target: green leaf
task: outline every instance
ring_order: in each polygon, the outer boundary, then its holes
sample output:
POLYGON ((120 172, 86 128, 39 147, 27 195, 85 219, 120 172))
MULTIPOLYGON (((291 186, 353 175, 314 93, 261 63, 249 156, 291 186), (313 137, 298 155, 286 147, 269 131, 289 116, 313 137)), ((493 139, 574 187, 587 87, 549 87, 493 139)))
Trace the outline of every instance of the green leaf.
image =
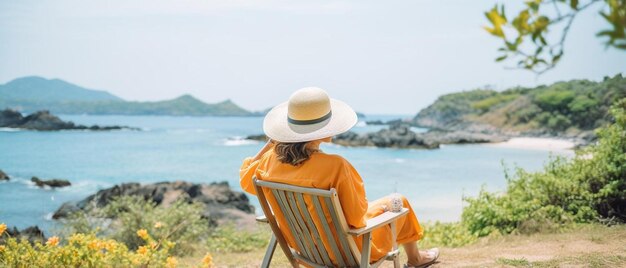
POLYGON ((578 6, 579 2, 578 0, 571 0, 570 3, 570 7, 575 10, 578 10, 578 6))
POLYGON ((501 56, 497 58, 496 57, 496 62, 500 62, 504 60, 508 57, 508 55, 504 55, 502 56, 501 56))

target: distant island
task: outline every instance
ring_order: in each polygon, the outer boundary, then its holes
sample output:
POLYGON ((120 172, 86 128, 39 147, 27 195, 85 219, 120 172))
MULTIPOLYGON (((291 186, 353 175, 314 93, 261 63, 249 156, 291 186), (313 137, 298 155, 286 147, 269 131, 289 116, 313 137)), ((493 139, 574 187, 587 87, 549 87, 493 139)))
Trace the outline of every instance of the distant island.
POLYGON ((205 103, 190 95, 184 95, 171 100, 148 102, 126 101, 106 91, 87 89, 59 79, 47 79, 35 76, 30 76, 13 80, 0 86, 0 109, 10 108, 22 112, 32 112, 40 110, 47 110, 56 114, 82 114, 105 115, 160 115, 183 116, 251 116, 260 114, 248 111, 240 107, 229 100, 213 104, 205 103))
POLYGON ((88 126, 76 124, 70 121, 65 121, 45 110, 35 112, 24 117, 20 112, 9 109, 4 110, 0 111, 0 128, 12 128, 32 130, 43 131, 74 130, 106 131, 113 130, 120 130, 124 129, 131 130, 140 130, 133 127, 113 125, 115 126, 100 126, 96 125, 88 126))
POLYGON ((543 85, 533 88, 516 87, 499 92, 494 90, 480 89, 443 95, 427 108, 423 109, 411 120, 411 124, 420 127, 449 131, 466 131, 491 134, 496 133, 512 136, 532 136, 555 137, 592 141, 595 137, 594 130, 605 125, 610 122, 609 107, 617 101, 626 98, 626 79, 619 74, 612 77, 606 77, 600 82, 585 80, 573 80, 565 82, 558 82, 547 86, 543 85))

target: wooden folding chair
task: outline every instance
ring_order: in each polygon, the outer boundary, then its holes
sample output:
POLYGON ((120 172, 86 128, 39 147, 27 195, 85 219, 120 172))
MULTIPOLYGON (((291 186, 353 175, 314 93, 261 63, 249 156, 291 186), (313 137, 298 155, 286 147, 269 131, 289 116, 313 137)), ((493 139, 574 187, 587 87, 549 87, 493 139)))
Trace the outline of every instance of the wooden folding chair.
POLYGON ((296 186, 258 180, 254 178, 255 189, 265 216, 256 220, 269 223, 273 233, 261 267, 269 267, 277 242, 293 267, 299 267, 300 263, 315 267, 376 267, 386 260, 394 261, 394 267, 400 267, 398 256, 399 252, 396 240, 396 220, 408 213, 408 209, 404 208, 399 212, 386 212, 374 218, 368 220, 365 227, 357 229, 350 229, 347 223, 335 189, 326 190, 296 186), (369 264, 371 244, 371 231, 389 224, 391 228, 393 245, 391 250, 387 255, 371 264, 369 264), (286 217, 287 226, 279 226, 273 212, 278 210, 286 217), (279 207, 270 207, 263 189, 270 190, 279 207), (290 248, 282 232, 290 232, 296 243, 296 248, 290 248), (335 264, 331 260, 330 255, 322 241, 322 237, 326 237, 335 258, 335 264), (361 252, 357 247, 353 236, 363 236, 361 252), (323 226, 314 226, 313 214, 317 214, 323 226), (326 221, 326 214, 331 216, 331 222, 326 221), (332 230, 337 234, 337 242, 335 239, 332 230), (309 213, 311 208, 316 213, 309 213), (306 199, 313 200, 307 203, 306 199))

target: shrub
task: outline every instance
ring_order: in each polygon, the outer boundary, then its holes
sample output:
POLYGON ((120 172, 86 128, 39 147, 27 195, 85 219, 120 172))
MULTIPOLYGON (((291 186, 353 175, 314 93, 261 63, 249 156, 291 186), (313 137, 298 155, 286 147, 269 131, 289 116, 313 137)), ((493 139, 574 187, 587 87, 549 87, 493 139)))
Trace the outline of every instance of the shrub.
POLYGON ((97 238, 95 234, 74 234, 65 240, 52 236, 44 245, 38 242, 33 245, 26 240, 19 241, 12 237, 8 238, 3 245, 0 245, 0 266, 5 267, 175 267, 177 262, 176 258, 170 255, 170 251, 175 244, 167 240, 154 240, 150 234, 141 232, 142 245, 136 250, 129 250, 125 244, 111 239, 97 238))
POLYGON ((143 240, 134 233, 141 229, 146 230, 157 239, 167 239, 175 244, 171 251, 178 256, 193 252, 202 238, 208 233, 209 227, 208 221, 202 218, 203 205, 194 203, 190 204, 182 200, 177 200, 168 207, 158 206, 153 201, 147 201, 140 197, 124 196, 114 200, 102 209, 97 209, 92 213, 88 214, 81 212, 73 215, 66 223, 68 233, 92 233, 112 238, 123 243, 128 247, 133 250, 143 245, 143 240))
POLYGON ((557 89, 552 89, 546 90, 537 94, 534 99, 535 103, 540 107, 545 110, 550 111, 562 111, 567 108, 567 105, 575 98, 576 94, 574 91, 563 89, 557 89))
POLYGON ((462 224, 467 227, 468 231, 477 236, 484 236, 493 232, 508 233, 515 232, 530 233, 548 229, 557 229, 566 224, 574 222, 581 223, 609 219, 626 223, 626 99, 614 105, 612 111, 614 122, 598 132, 598 143, 578 151, 576 157, 570 160, 558 157, 554 158, 539 172, 528 172, 518 168, 512 178, 507 174, 508 185, 505 193, 497 194, 481 190, 477 197, 464 199, 469 204, 462 212, 462 224))
POLYGON ((458 247, 475 242, 477 237, 467 231, 467 226, 464 226, 461 222, 447 223, 436 222, 434 223, 424 225, 424 237, 420 241, 420 247, 427 248, 435 246, 454 247, 458 247))

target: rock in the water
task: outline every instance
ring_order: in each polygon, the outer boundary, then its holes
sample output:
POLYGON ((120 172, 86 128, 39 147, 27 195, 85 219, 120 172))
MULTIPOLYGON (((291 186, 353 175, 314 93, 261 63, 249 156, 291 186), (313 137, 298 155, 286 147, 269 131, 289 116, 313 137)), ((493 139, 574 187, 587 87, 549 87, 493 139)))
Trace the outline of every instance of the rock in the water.
POLYGON ((392 125, 387 129, 382 129, 377 132, 362 134, 360 135, 353 132, 347 132, 334 137, 332 142, 344 146, 372 146, 386 148, 404 148, 427 149, 439 148, 439 143, 430 141, 425 139, 416 133, 410 130, 408 125, 392 125))
POLYGON ((0 113, 0 127, 9 127, 19 125, 23 119, 23 118, 22 114, 14 110, 8 109, 6 109, 1 112, 0 113))
POLYGON ((96 125, 92 126, 76 125, 72 122, 67 122, 62 120, 58 117, 49 113, 49 111, 38 111, 27 116, 23 117, 19 112, 10 109, 6 109, 0 113, 0 127, 18 128, 44 131, 65 130, 92 130, 96 131, 105 130, 110 130, 129 129, 136 130, 136 128, 132 128, 120 126, 98 126, 96 125))
POLYGON ((269 139, 268 138, 265 134, 260 134, 256 135, 250 135, 246 137, 246 139, 251 140, 261 141, 265 142, 269 139))
POLYGON ((71 186, 71 183, 67 180, 60 179, 42 180, 37 177, 32 177, 31 180, 34 183, 39 187, 50 186, 48 187, 57 188, 71 186))
POLYGON ((487 143, 502 142, 508 140, 508 137, 503 135, 481 133, 462 131, 430 131, 425 133, 420 133, 425 139, 442 144, 462 144, 483 143, 487 143))
POLYGON ((25 117, 22 121, 19 127, 21 128, 39 130, 54 130, 71 129, 75 128, 74 122, 66 122, 61 120, 60 118, 49 113, 49 111, 38 111, 25 117))
POLYGON ((1 170, 0 171, 0 181, 6 180, 6 181, 10 180, 10 177, 5 173, 1 170))
POLYGON ((154 202, 158 205, 167 206, 181 198, 189 202, 198 202, 205 205, 203 216, 207 218, 212 222, 221 223, 228 222, 243 223, 254 222, 254 212, 255 208, 250 203, 245 193, 232 191, 227 182, 204 184, 197 184, 181 181, 174 182, 164 182, 142 185, 138 183, 125 183, 101 190, 96 193, 78 202, 68 202, 63 204, 53 215, 53 219, 58 219, 66 217, 73 212, 81 210, 89 213, 96 208, 101 208, 107 205, 115 198, 122 196, 138 196, 154 202))
POLYGON ((11 228, 7 228, 6 233, 0 236, 0 244, 4 244, 6 239, 10 236, 18 239, 19 240, 24 239, 28 241, 32 244, 36 242, 43 243, 46 241, 44 234, 39 228, 38 226, 30 226, 20 231, 15 227, 11 228))

